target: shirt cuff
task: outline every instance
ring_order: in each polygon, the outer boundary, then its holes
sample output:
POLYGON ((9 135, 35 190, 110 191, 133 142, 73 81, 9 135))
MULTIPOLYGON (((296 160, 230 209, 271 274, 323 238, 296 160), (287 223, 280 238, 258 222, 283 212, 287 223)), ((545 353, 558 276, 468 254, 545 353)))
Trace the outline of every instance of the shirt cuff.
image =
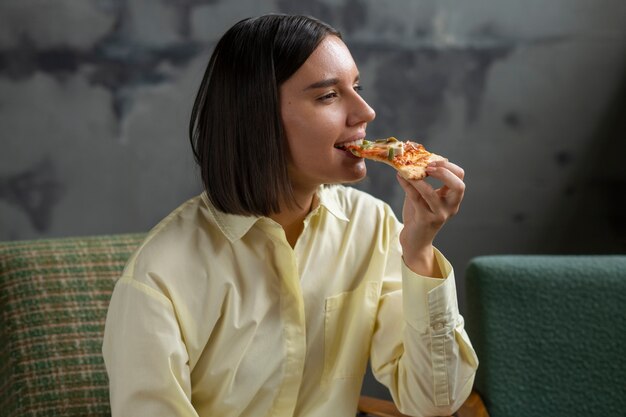
POLYGON ((436 260, 444 277, 443 279, 427 277, 414 273, 402 261, 403 299, 403 307, 406 322, 417 331, 429 331, 436 334, 442 334, 454 329, 459 315, 455 281, 453 269, 449 261, 435 248, 436 260))

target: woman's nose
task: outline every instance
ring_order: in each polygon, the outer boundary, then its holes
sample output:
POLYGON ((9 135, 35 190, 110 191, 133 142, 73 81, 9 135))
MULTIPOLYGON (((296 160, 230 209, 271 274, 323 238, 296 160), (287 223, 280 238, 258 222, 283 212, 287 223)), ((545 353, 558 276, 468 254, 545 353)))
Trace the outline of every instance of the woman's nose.
POLYGON ((376 114, 373 108, 369 106, 367 102, 360 96, 357 96, 355 101, 353 110, 350 114, 350 117, 348 121, 349 125, 354 125, 362 123, 369 123, 375 118, 376 114))

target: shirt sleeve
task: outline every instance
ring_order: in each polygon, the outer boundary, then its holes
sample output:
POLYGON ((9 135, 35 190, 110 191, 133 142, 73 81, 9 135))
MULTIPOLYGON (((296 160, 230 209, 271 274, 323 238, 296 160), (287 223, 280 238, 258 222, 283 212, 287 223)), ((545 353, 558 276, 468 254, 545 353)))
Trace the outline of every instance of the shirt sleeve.
POLYGON ((117 282, 111 299, 106 321, 103 346, 103 355, 109 379, 111 409, 113 417, 120 416, 152 417, 167 416, 198 417, 191 403, 191 389, 187 350, 183 342, 172 304, 168 298, 153 288, 125 276, 117 282))
POLYGON ((459 408, 471 392, 478 361, 464 328, 464 321, 458 310, 454 273, 451 265, 440 252, 436 251, 437 261, 445 277, 441 279, 425 277, 414 273, 401 260, 399 267, 390 267, 383 285, 376 326, 372 341, 371 360, 372 371, 377 379, 388 387, 396 405, 404 414, 427 415, 451 415, 459 408))

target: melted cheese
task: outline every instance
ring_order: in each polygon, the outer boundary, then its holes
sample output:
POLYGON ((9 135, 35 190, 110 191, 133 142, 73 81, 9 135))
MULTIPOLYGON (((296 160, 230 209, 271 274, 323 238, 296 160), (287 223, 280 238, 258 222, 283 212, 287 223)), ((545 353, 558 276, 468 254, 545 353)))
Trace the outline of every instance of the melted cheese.
POLYGON ((382 157, 386 156, 388 160, 392 160, 396 157, 401 157, 404 153, 404 143, 392 137, 391 138, 378 140, 374 142, 364 141, 361 147, 364 150, 368 150, 370 149, 374 151, 382 157))

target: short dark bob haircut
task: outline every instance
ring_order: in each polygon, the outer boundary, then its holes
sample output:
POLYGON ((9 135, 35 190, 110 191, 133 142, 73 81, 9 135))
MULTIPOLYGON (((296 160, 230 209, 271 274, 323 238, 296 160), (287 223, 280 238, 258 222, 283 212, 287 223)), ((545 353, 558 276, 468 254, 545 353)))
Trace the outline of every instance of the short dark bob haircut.
POLYGON ((279 211, 281 202, 292 208, 295 201, 288 173, 288 150, 281 117, 279 94, 279 87, 297 71, 327 35, 341 37, 340 33, 329 25, 311 17, 273 14, 242 20, 229 29, 218 42, 208 64, 193 107, 189 129, 189 135, 195 158, 200 168, 204 187, 212 204, 219 210, 231 214, 268 216, 279 211))

